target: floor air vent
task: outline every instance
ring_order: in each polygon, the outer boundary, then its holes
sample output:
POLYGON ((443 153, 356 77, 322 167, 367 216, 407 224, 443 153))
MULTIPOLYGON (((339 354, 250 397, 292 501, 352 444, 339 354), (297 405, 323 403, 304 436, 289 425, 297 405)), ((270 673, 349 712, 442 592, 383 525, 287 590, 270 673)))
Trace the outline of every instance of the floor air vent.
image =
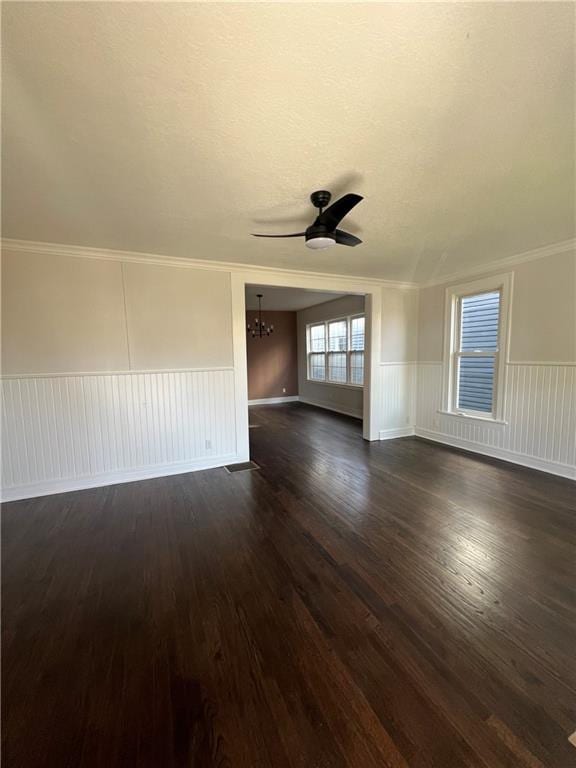
POLYGON ((238 472, 256 470, 261 468, 255 462, 249 461, 250 462, 238 463, 239 464, 226 465, 225 468, 229 473, 233 473, 238 472))

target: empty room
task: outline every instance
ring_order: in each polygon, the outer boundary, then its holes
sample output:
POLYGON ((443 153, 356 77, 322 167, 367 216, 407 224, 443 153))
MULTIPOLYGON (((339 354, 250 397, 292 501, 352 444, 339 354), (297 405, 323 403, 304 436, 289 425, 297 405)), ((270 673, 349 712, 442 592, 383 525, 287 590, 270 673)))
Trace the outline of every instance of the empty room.
POLYGON ((9 768, 568 768, 576 762, 576 4, 565 2, 95 2, 2 2, 1 441, 2 559, 2 758, 9 768))

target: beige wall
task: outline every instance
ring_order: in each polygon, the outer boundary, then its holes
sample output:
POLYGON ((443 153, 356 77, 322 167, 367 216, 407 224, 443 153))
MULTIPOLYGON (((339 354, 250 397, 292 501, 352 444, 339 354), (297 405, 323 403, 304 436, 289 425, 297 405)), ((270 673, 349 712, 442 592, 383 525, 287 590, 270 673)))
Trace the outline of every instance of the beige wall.
POLYGON ((306 339, 306 328, 307 324, 354 314, 358 314, 364 312, 364 297, 350 295, 336 300, 317 305, 298 312, 298 359, 299 393, 301 399, 307 401, 346 412, 359 417, 363 416, 363 388, 351 387, 320 382, 311 382, 307 380, 306 339))
POLYGON ((233 365, 232 344, 231 292, 229 273, 224 272, 132 263, 124 265, 127 320, 132 368, 137 370, 179 368, 221 367, 233 365))
POLYGON ((445 286, 434 286, 428 288, 424 288, 419 291, 418 330, 417 336, 418 340, 418 362, 438 362, 443 360, 443 328, 444 308, 445 286))
POLYGON ((395 288, 383 288, 382 293, 382 323, 381 362, 413 362, 417 360, 418 303, 418 290, 402 290, 395 288))
POLYGON ((510 361, 535 361, 576 362, 576 253, 566 253, 522 264, 515 269, 512 314, 512 325, 510 341, 510 361))
POLYGON ((82 372, 126 370, 128 366, 128 353, 120 263, 111 261, 5 252, 2 256, 2 374, 82 372))
POLYGON ((232 366, 232 334, 230 278, 229 273, 53 255, 48 256, 6 251, 2 260, 2 374, 95 372, 232 366))
MULTIPOLYGON (((505 270, 514 273, 512 299, 509 356, 511 362, 576 362, 576 254, 570 252, 523 263, 505 270)), ((422 362, 441 361, 443 354, 444 305, 447 284, 420 289, 418 328, 418 360, 422 362)), ((466 282, 472 278, 457 282, 466 282)))

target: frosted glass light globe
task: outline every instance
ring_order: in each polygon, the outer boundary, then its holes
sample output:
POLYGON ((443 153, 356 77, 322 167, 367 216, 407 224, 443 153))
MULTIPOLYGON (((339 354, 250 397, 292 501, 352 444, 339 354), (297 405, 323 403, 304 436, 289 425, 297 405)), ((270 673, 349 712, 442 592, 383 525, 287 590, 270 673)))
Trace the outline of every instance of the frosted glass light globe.
POLYGON ((335 239, 328 237, 324 237, 316 237, 306 240, 306 246, 312 249, 323 249, 335 245, 335 239))

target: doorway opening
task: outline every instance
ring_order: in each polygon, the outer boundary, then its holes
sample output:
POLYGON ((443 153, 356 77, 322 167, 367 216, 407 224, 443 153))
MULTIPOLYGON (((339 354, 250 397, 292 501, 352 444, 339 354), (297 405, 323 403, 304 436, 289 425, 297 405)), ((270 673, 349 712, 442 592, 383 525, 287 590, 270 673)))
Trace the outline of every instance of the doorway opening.
POLYGON ((365 342, 365 296, 360 294, 254 284, 245 284, 248 405, 274 405, 293 402, 301 402, 364 420, 365 342))
MULTIPOLYGON (((356 418, 361 420, 363 439, 370 441, 378 440, 382 407, 379 396, 378 382, 381 336, 382 291, 380 284, 351 278, 322 276, 311 274, 261 270, 256 270, 233 274, 232 280, 233 323, 236 417, 237 461, 250 461, 249 436, 249 414, 247 340, 249 332, 247 328, 249 320, 246 315, 247 288, 257 299, 257 293, 262 293, 262 315, 264 322, 274 323, 265 319, 268 311, 279 311, 280 303, 280 289, 289 289, 293 296, 297 294, 308 306, 295 307, 291 310, 297 313, 319 305, 349 297, 361 297, 364 302, 364 342, 363 383, 361 389, 361 412, 356 411, 356 418)), ((322 400, 338 410, 340 404, 334 400, 322 400)), ((299 384, 304 375, 302 362, 299 367, 299 384)), ((265 344, 272 336, 259 339, 265 344)), ((297 398, 304 397, 299 388, 297 398)))

